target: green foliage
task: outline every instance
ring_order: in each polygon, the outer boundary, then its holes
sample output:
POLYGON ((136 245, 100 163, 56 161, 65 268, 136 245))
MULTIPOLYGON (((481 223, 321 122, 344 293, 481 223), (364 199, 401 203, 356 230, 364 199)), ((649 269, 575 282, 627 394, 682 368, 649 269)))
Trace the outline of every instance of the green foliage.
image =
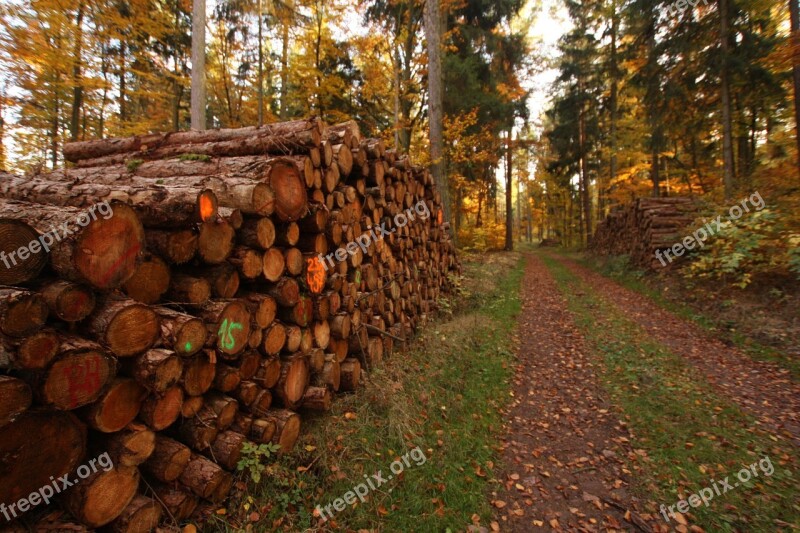
POLYGON ((203 154, 194 154, 188 153, 190 154, 182 154, 178 157, 180 161, 198 161, 207 162, 211 161, 211 157, 207 155, 203 154))
POLYGON ((758 274, 793 271, 800 275, 800 253, 797 249, 797 244, 800 240, 800 235, 787 233, 781 214, 770 209, 765 209, 741 218, 724 223, 720 231, 706 242, 705 246, 697 251, 696 260, 692 262, 687 270, 687 276, 694 278, 729 279, 737 286, 744 288, 748 286, 758 274))
POLYGON ((261 444, 257 445, 245 440, 237 467, 238 472, 244 471, 248 473, 253 483, 257 484, 261 482, 262 476, 268 467, 263 463, 275 454, 280 450, 280 446, 276 444, 261 444))
POLYGON ((144 162, 144 160, 140 159, 132 159, 127 162, 126 167, 129 172, 135 172, 144 162))

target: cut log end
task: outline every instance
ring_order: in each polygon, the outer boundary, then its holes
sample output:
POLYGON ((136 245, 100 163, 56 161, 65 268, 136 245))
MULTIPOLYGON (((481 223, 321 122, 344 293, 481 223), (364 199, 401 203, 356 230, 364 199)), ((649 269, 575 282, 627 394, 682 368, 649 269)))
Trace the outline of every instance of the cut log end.
POLYGON ((307 194, 305 185, 295 164, 291 161, 278 161, 271 167, 269 176, 265 176, 275 193, 275 212, 282 221, 297 221, 305 214, 307 207, 307 194))
POLYGON ((100 289, 112 289, 120 286, 134 274, 137 256, 144 246, 144 230, 135 212, 130 207, 116 202, 113 206, 113 214, 106 218, 100 217, 90 223, 81 234, 77 245, 73 262, 81 274, 91 285, 100 289))
POLYGON ((17 285, 35 279, 47 263, 49 254, 42 252, 33 254, 29 253, 28 247, 30 243, 38 240, 40 236, 36 230, 22 221, 0 218, 0 249, 2 253, 0 259, 4 263, 0 270, 0 285, 17 285), (25 260, 21 258, 18 251, 23 249, 25 260))

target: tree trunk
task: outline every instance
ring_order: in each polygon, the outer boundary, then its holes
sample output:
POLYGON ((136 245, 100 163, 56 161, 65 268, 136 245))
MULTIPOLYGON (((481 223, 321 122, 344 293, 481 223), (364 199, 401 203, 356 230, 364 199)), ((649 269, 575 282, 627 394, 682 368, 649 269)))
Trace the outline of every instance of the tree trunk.
POLYGON ((800 173, 800 57, 798 57, 798 50, 800 50, 800 6, 797 0, 789 0, 790 21, 793 55, 792 63, 794 98, 794 107, 795 127, 797 151, 798 171, 800 173))
POLYGON ((505 251, 513 251, 513 211, 512 202, 513 170, 512 165, 513 133, 511 128, 508 132, 506 152, 506 219, 505 223, 506 227, 505 246, 505 251))
POLYGON ((728 0, 718 0, 718 6, 720 21, 720 35, 722 62, 720 76, 721 84, 720 89, 722 126, 723 132, 723 180, 726 200, 732 199, 735 178, 733 143, 732 115, 730 89, 730 61, 729 56, 730 52, 729 21, 730 14, 728 0))
POLYGON ((193 0, 192 27, 192 56, 191 89, 191 126, 193 130, 206 130, 206 91, 205 68, 205 47, 206 5, 205 0, 193 0))
POLYGON ((451 220, 449 197, 449 190, 444 161, 443 120, 443 96, 442 45, 441 41, 442 31, 442 26, 440 18, 440 6, 438 0, 425 0, 424 12, 425 30, 429 62, 428 67, 429 112, 430 130, 429 136, 431 148, 431 168, 437 188, 442 197, 442 202, 446 219, 451 220))

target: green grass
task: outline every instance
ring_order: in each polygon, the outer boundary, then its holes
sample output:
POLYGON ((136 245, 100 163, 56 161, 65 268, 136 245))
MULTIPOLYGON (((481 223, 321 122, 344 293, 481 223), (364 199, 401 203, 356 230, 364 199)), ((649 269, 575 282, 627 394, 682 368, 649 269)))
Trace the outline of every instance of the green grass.
POLYGON ((706 316, 687 305, 665 296, 664 292, 647 283, 644 271, 638 270, 632 267, 625 256, 612 257, 606 259, 574 254, 570 258, 578 262, 587 268, 615 281, 621 285, 650 299, 662 308, 696 324, 707 331, 723 336, 741 350, 755 360, 774 362, 783 368, 789 370, 794 380, 800 380, 800 359, 791 356, 784 352, 762 344, 739 331, 729 331, 710 317, 706 316))
MULTIPOLYGON (((328 505, 373 473, 389 474, 392 461, 419 446, 427 460, 419 466, 414 459, 402 474, 371 493, 366 502, 349 505, 334 516, 335 525, 342 530, 402 531, 406 532, 463 531, 476 512, 487 525, 491 515, 488 496, 493 467, 498 461, 496 434, 502 431, 501 409, 510 397, 516 318, 520 311, 519 291, 525 264, 518 254, 490 254, 479 262, 465 263, 466 274, 455 301, 445 303, 444 308, 454 310, 451 315, 425 326, 407 353, 396 352, 370 375, 365 387, 356 394, 338 396, 331 413, 313 418, 304 416, 303 434, 294 451, 269 467, 265 482, 249 491, 250 498, 228 512, 225 523, 242 525, 243 505, 249 502, 248 513, 257 508, 261 519, 253 530, 284 529, 294 531, 314 530, 317 521, 311 515, 317 504, 328 505)), ((331 520, 324 527, 333 529, 331 520)))
POLYGON ((764 457, 770 457, 776 471, 769 478, 762 474, 753 481, 714 498, 708 507, 702 506, 691 510, 696 522, 708 531, 772 531, 777 529, 775 519, 794 524, 800 522, 800 486, 792 470, 798 463, 797 451, 790 443, 756 428, 755 421, 731 402, 716 395, 699 372, 687 365, 684 359, 650 337, 639 327, 556 260, 543 256, 590 346, 604 364, 602 380, 614 403, 621 411, 635 437, 634 448, 644 450, 643 474, 635 488, 643 499, 668 506, 728 475, 735 480, 735 473, 764 457))

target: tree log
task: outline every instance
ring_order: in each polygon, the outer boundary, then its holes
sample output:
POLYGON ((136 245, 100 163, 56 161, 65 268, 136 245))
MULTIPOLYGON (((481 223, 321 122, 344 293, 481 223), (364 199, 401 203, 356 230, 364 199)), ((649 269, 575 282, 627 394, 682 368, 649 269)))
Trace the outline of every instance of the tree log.
POLYGON ((154 393, 148 396, 143 402, 139 414, 139 418, 146 424, 155 431, 160 431, 170 426, 183 414, 184 400, 184 392, 182 388, 178 386, 174 386, 161 393, 154 393))
POLYGON ((8 285, 18 284, 36 278, 48 259, 47 246, 51 266, 62 279, 86 283, 102 290, 112 289, 120 286, 133 275, 137 256, 144 246, 144 231, 135 213, 127 205, 111 204, 112 214, 107 217, 91 217, 86 211, 76 208, 39 205, 0 199, 0 250, 5 250, 9 257, 0 256, 7 268, 0 270, 0 283, 8 285))
POLYGON ((150 498, 137 494, 133 499, 117 518, 109 525, 110 530, 116 533, 148 533, 156 529, 161 519, 162 513, 162 508, 157 502, 150 498))
POLYGON ((79 322, 91 314, 95 307, 96 301, 93 291, 82 285, 64 280, 56 280, 45 284, 41 287, 40 292, 52 314, 66 322, 79 322))
POLYGON ((149 459, 155 449, 156 433, 145 426, 137 423, 132 423, 118 433, 92 435, 96 442, 92 447, 95 452, 106 451, 109 455, 114 465, 125 466, 137 466, 149 459))
POLYGON ((84 524, 92 528, 96 528, 109 523, 119 516, 129 504, 136 494, 140 476, 136 467, 116 466, 108 470, 99 470, 69 489, 65 494, 62 501, 69 512, 84 524))
POLYGON ((0 471, 3 477, 0 486, 0 502, 14 502, 36 490, 51 483, 51 476, 56 479, 65 474, 72 473, 84 457, 86 450, 86 433, 84 428, 72 414, 41 410, 33 410, 25 413, 9 424, 3 427, 3 437, 0 441, 0 471))
POLYGON ((108 297, 101 301, 86 322, 86 329, 90 336, 98 339, 119 357, 129 357, 143 352, 154 345, 156 341, 160 336, 160 327, 158 315, 149 307, 126 298, 114 298, 108 297))
POLYGON ((192 455, 190 449, 182 443, 161 434, 156 434, 154 451, 142 466, 144 471, 160 481, 165 482, 169 482, 177 480, 188 464, 192 455))
POLYGON ((170 283, 170 270, 166 263, 158 257, 147 253, 142 260, 137 266, 132 277, 123 286, 124 291, 128 296, 137 301, 146 304, 153 304, 159 301, 169 287, 170 283))
POLYGON ((49 310, 46 300, 38 294, 27 291, 7 288, 0 288, 0 332, 13 337, 24 337, 37 331, 45 324, 49 310))
POLYGON ((215 503, 221 503, 227 496, 231 488, 233 481, 232 476, 213 462, 199 455, 193 454, 187 466, 180 476, 179 481, 196 495, 215 503))
POLYGON ((147 394, 147 390, 134 380, 127 378, 117 378, 95 403, 86 408, 83 417, 90 427, 104 433, 111 433, 120 431, 134 420, 139 412, 142 403, 147 394))
POLYGON ((32 392, 28 384, 19 379, 12 377, 0 375, 0 428, 11 422, 28 409, 32 402, 32 392))

